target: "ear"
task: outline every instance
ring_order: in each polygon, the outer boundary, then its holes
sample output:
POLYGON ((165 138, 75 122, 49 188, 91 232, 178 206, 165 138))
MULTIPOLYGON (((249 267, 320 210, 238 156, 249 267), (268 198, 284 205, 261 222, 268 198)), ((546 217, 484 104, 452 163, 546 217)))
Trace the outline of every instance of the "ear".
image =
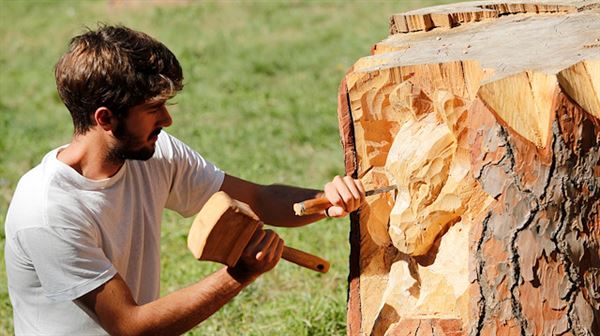
POLYGON ((106 131, 110 131, 113 130, 114 123, 115 119, 113 114, 111 110, 105 107, 99 107, 94 113, 94 119, 97 125, 106 131))

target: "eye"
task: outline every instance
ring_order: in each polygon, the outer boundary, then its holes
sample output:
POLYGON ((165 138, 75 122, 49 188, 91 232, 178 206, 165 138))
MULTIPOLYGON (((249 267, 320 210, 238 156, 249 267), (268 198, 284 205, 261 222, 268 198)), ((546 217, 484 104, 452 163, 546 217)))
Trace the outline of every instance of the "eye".
POLYGON ((163 104, 158 106, 157 106, 150 109, 148 111, 149 114, 155 114, 161 112, 165 107, 165 105, 163 104))

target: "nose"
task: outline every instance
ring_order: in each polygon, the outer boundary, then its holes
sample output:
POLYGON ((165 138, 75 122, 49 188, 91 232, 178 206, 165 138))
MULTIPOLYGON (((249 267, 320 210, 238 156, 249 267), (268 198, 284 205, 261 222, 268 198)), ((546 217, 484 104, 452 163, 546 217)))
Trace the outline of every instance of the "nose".
POLYGON ((161 110, 161 117, 160 121, 161 127, 168 127, 172 125, 172 118, 168 110, 164 105, 163 108, 161 110))

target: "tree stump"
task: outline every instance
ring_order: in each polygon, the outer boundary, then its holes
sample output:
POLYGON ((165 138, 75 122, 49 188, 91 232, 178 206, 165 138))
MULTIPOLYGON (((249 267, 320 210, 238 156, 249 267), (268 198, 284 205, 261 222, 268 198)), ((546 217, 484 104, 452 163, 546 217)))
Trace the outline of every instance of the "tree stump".
POLYGON ((600 3, 596 1, 478 1, 426 8, 391 16, 389 37, 373 46, 372 55, 359 59, 347 73, 340 87, 338 113, 347 173, 362 179, 367 190, 396 183, 397 191, 368 197, 366 203, 351 218, 351 250, 348 320, 348 335, 600 335, 600 3))

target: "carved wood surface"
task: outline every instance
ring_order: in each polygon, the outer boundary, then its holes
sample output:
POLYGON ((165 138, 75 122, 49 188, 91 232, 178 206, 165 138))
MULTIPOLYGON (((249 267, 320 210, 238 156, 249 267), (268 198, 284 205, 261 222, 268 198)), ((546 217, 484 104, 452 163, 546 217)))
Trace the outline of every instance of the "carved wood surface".
POLYGON ((357 335, 594 335, 600 333, 600 4, 596 1, 481 1, 423 9, 391 16, 391 36, 374 46, 372 55, 358 60, 341 82, 338 111, 347 172, 361 178, 367 189, 397 183, 399 191, 370 197, 357 215, 352 216, 350 293, 348 311, 348 334, 357 335))

